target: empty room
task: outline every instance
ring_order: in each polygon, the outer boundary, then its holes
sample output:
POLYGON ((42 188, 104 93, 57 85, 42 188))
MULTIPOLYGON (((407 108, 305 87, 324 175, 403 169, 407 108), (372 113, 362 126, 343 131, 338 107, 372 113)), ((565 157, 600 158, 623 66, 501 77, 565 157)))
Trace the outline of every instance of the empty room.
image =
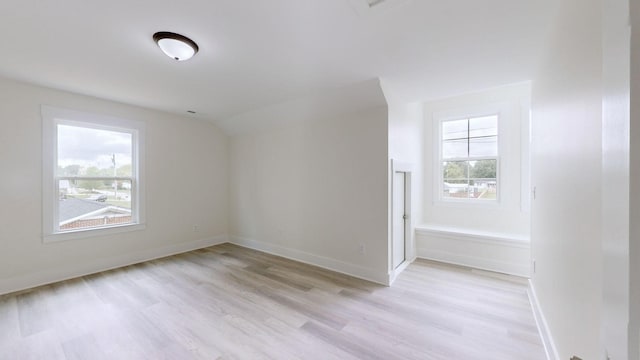
POLYGON ((0 359, 333 359, 640 360, 640 194, 635 190, 640 180, 640 101, 640 7, 628 0, 457 1, 405 0, 211 0, 110 2, 10 0, 0 2, 0 201, 0 359))

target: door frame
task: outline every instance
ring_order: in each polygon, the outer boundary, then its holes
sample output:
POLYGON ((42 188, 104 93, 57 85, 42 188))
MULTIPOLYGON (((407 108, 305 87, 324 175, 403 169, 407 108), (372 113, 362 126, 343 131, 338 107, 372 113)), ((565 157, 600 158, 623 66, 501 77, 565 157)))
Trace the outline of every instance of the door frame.
POLYGON ((389 210, 389 276, 389 282, 390 286, 395 279, 415 258, 413 248, 414 235, 412 231, 413 227, 412 210, 412 176, 414 167, 412 163, 399 161, 391 159, 390 171, 389 210), (405 174, 405 197, 404 201, 406 220, 404 224, 405 244, 405 260, 394 269, 393 262, 393 247, 394 223, 393 219, 394 209, 393 210, 394 203, 395 173, 400 172, 405 174))

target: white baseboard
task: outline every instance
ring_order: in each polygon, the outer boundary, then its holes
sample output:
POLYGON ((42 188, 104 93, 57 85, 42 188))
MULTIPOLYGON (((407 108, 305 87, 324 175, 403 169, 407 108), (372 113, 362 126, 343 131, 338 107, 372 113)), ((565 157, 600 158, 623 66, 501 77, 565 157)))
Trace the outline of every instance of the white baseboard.
POLYGON ((89 263, 81 264, 69 264, 55 268, 27 274, 5 279, 0 279, 0 295, 10 293, 83 276, 143 262, 159 258, 170 256, 227 242, 227 234, 185 243, 181 243, 160 248, 155 248, 133 253, 129 253, 113 257, 93 260, 89 263))
POLYGON ((459 254, 446 251, 423 249, 418 249, 418 257, 424 259, 431 260, 478 269, 491 271, 528 278, 529 276, 528 270, 526 266, 506 262, 502 262, 470 255, 459 254))
POLYGON ((560 360, 559 356, 545 317, 538 300, 535 289, 531 280, 529 280, 528 293, 531 305, 532 305, 535 321, 538 328, 545 351, 547 356, 547 360, 560 360))
POLYGON ((240 246, 252 249, 312 265, 358 278, 389 286, 389 275, 385 272, 378 272, 374 270, 351 264, 330 258, 320 256, 295 249, 241 237, 235 236, 229 236, 229 242, 240 246))
POLYGON ((464 229, 453 229, 422 226, 416 228, 416 237, 417 257, 443 262, 529 278, 530 274, 530 245, 528 239, 520 236, 482 232, 475 232, 464 229))

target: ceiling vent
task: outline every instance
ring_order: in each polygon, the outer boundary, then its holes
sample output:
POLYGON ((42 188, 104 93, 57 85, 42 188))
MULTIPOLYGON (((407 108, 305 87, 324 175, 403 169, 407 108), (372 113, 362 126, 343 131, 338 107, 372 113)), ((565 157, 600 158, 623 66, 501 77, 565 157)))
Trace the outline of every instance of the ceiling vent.
POLYGON ((394 7, 401 4, 407 3, 412 0, 347 0, 357 12, 361 15, 366 15, 375 12, 394 7))
POLYGON ((369 7, 371 8, 380 4, 386 1, 387 0, 366 0, 366 3, 367 1, 369 7))

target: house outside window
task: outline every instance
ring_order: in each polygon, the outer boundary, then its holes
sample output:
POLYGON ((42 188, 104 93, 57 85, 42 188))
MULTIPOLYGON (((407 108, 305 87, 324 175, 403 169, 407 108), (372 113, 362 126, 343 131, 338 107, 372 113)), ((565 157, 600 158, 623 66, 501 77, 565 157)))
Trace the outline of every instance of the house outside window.
POLYGON ((446 201, 485 202, 497 202, 499 191, 499 155, 498 128, 499 116, 495 114, 451 119, 444 119, 440 121, 439 143, 440 147, 439 156, 440 170, 439 187, 440 199, 446 201))
POLYGON ((144 190, 142 180, 142 172, 144 124, 134 121, 43 106, 43 171, 44 238, 45 242, 73 238, 140 229, 144 226, 144 190))

